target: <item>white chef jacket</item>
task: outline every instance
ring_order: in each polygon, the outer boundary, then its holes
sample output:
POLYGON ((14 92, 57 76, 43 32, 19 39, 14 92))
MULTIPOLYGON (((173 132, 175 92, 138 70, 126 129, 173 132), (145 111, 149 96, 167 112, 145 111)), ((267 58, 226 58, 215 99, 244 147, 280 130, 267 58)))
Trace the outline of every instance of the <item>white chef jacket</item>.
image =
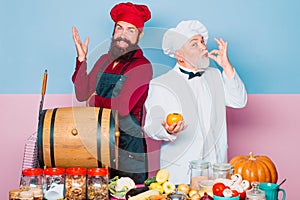
POLYGON ((212 164, 215 163, 227 162, 226 106, 237 108, 241 108, 245 106, 247 101, 247 95, 245 87, 243 83, 236 72, 229 79, 223 71, 223 75, 217 68, 209 67, 201 77, 196 77, 188 80, 188 75, 183 73, 179 69, 180 65, 177 63, 174 68, 162 75, 153 79, 150 83, 148 95, 145 105, 147 111, 144 128, 145 131, 150 138, 157 140, 163 140, 160 155, 160 168, 168 169, 170 173, 170 180, 176 184, 185 183, 189 183, 189 161, 201 159, 208 161, 212 164), (166 116, 170 113, 182 113, 187 128, 176 135, 171 135, 167 133, 161 124, 162 121, 166 121, 166 116))

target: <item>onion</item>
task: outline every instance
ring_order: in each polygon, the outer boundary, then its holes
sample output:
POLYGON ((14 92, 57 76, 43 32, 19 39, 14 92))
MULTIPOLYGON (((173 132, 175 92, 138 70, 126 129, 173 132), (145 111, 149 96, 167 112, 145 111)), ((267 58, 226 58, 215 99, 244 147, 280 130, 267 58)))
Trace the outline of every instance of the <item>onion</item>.
POLYGON ((213 200, 213 197, 212 197, 205 192, 204 195, 205 196, 202 196, 200 200, 213 200))

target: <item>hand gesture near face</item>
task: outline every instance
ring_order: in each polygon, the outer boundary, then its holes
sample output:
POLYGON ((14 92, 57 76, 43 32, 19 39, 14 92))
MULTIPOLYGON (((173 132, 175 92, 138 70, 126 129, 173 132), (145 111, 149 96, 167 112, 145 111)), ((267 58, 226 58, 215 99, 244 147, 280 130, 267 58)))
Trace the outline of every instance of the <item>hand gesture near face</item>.
POLYGON ((86 58, 86 57, 88 50, 89 37, 86 38, 84 43, 83 45, 80 39, 80 35, 79 37, 78 30, 77 31, 76 27, 72 27, 72 33, 74 42, 76 47, 78 60, 81 62, 85 60, 86 58))
POLYGON ((233 68, 228 58, 228 42, 225 42, 221 37, 220 39, 214 38, 214 39, 218 45, 218 49, 215 49, 209 52, 209 57, 215 61, 217 62, 217 64, 221 66, 225 72, 228 77, 232 77, 231 76, 233 73, 233 68))

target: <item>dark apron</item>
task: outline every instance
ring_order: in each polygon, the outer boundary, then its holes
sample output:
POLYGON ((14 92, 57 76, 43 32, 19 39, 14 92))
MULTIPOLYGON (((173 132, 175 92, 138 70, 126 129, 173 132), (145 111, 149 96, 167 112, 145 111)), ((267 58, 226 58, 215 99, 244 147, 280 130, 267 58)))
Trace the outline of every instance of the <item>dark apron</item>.
MULTIPOLYGON (((118 169, 113 168, 113 166, 110 170, 110 177, 112 178, 116 176, 123 177, 130 177, 138 184, 143 183, 147 179, 148 175, 148 167, 146 151, 146 142, 144 137, 142 133, 141 122, 138 122, 133 113, 128 114, 130 115, 124 116, 119 116, 119 126, 120 130, 119 147, 118 169)), ((127 65, 125 65, 120 74, 114 74, 103 72, 103 69, 107 66, 108 62, 104 63, 101 68, 98 74, 97 81, 96 93, 100 96, 106 98, 113 98, 118 96, 127 78, 124 73, 129 66, 133 61, 132 59, 127 65)))

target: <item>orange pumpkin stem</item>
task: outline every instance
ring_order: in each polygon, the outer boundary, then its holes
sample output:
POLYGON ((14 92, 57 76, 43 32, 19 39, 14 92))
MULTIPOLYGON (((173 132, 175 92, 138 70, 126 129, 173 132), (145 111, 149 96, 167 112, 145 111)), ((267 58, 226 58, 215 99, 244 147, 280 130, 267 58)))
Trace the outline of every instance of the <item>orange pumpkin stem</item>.
POLYGON ((249 160, 256 160, 253 154, 253 152, 250 152, 249 155, 249 160))

